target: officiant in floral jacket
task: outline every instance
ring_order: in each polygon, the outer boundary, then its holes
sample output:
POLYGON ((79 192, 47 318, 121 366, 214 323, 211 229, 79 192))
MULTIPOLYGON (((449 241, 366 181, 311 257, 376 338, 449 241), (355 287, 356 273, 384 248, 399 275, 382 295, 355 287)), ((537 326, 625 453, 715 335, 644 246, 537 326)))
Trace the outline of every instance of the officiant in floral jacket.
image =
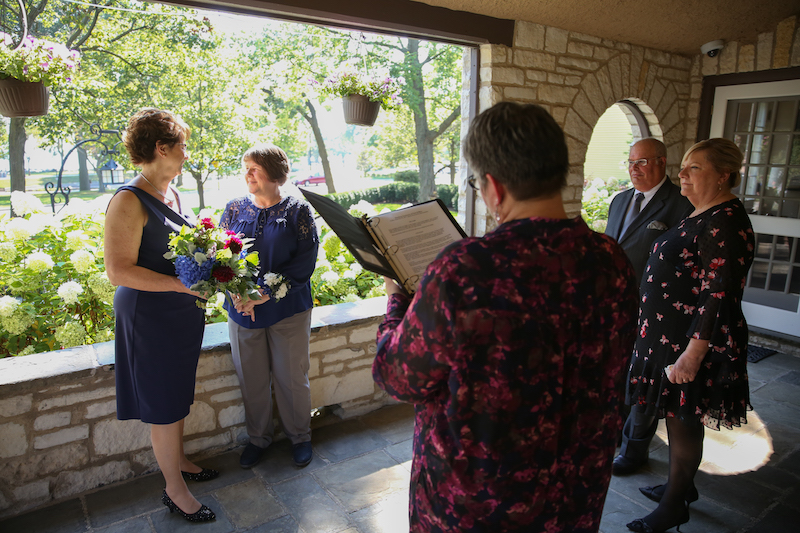
POLYGON ((481 238, 467 238, 447 247, 429 267, 412 299, 392 281, 387 279, 388 309, 377 335, 378 347, 373 369, 374 380, 395 399, 415 404, 416 414, 410 494, 410 527, 417 533, 509 531, 597 532, 601 518, 619 427, 625 369, 634 340, 638 289, 629 260, 614 239, 591 231, 581 217, 568 218, 561 198, 569 165, 563 131, 542 107, 503 102, 483 112, 472 123, 463 149, 486 206, 499 226, 481 238))

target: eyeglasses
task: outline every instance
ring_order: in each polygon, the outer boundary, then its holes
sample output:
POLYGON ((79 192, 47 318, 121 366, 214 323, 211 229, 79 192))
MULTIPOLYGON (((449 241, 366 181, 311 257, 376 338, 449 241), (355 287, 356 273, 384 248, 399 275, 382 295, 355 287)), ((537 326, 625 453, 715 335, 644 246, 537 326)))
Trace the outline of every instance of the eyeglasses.
POLYGON ((480 189, 477 184, 477 178, 473 175, 469 175, 467 179, 467 181, 469 185, 472 189, 476 191, 480 191, 480 189))
POLYGON ((628 168, 632 168, 637 165, 641 167, 647 166, 649 160, 659 159, 659 157, 650 157, 652 158, 647 158, 635 160, 629 160, 628 163, 628 168))

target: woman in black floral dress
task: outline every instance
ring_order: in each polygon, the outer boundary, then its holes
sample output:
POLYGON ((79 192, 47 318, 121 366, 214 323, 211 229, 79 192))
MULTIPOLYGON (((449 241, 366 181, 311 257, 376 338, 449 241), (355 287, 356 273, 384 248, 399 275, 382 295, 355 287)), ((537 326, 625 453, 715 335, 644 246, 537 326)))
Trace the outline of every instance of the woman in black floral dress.
POLYGON ((415 404, 416 416, 410 493, 410 530, 415 533, 500 532, 594 533, 598 530, 610 478, 613 457, 621 422, 618 415, 624 392, 625 369, 635 336, 637 287, 632 267, 621 247, 610 237, 591 231, 581 217, 568 218, 561 197, 569 165, 565 137, 554 119, 541 107, 503 102, 483 112, 473 122, 465 142, 465 153, 486 206, 498 221, 498 227, 484 236, 464 239, 446 248, 428 268, 413 299, 388 280, 389 301, 386 317, 378 330, 378 349, 372 372, 377 383, 395 399, 415 404))
POLYGON ((741 305, 743 290, 754 252, 754 234, 744 207, 731 190, 739 184, 743 154, 731 140, 717 138, 696 143, 684 156, 680 173, 681 191, 695 207, 694 211, 676 227, 666 233, 654 243, 642 282, 638 336, 629 372, 627 403, 645 405, 648 412, 666 418, 670 450, 669 478, 666 485, 639 489, 649 498, 661 502, 652 514, 627 524, 632 531, 663 531, 689 521, 688 503, 698 498, 693 480, 702 458, 704 426, 718 430, 721 425, 729 429, 746 422, 746 411, 750 408, 746 361, 748 332, 741 305))

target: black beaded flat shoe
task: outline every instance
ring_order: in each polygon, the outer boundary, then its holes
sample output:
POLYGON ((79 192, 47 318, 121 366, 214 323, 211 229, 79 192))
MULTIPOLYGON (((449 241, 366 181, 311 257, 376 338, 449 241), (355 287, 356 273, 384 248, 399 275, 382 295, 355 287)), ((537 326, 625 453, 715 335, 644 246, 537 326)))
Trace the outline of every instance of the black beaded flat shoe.
POLYGON ((690 520, 688 505, 684 509, 684 515, 676 522, 661 530, 656 530, 654 529, 642 519, 637 519, 627 524, 626 527, 631 531, 638 533, 663 533, 672 528, 677 526, 677 531, 680 532, 680 526, 690 520))
POLYGON ((200 472, 196 473, 192 473, 183 471, 181 473, 185 480, 200 482, 208 481, 216 478, 219 476, 219 472, 215 470, 203 468, 200 472))
POLYGON ((192 522, 207 522, 215 519, 215 515, 213 511, 205 505, 201 505, 201 507, 197 512, 190 514, 183 511, 175 504, 164 490, 162 496, 162 503, 169 509, 170 513, 177 511, 185 520, 192 522))
MULTIPOLYGON (((639 490, 645 497, 657 503, 662 499, 665 489, 665 485, 661 485, 644 487, 640 487, 639 490)), ((689 505, 699 499, 699 494, 696 486, 693 485, 687 492, 685 496, 685 500, 689 505)))

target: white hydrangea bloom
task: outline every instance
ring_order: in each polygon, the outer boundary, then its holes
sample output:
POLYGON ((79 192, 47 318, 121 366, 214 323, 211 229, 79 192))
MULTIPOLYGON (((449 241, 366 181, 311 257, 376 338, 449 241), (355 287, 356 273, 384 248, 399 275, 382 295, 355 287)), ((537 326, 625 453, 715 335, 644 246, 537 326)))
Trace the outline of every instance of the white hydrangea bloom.
POLYGON ((356 211, 364 214, 371 217, 377 214, 376 208, 370 203, 365 200, 361 200, 356 204, 349 207, 348 212, 352 211, 356 211))
POLYGON ((327 271, 322 274, 321 279, 326 282, 332 284, 334 284, 338 282, 339 278, 338 274, 336 272, 332 271, 327 271))
POLYGON ((54 265, 52 258, 46 253, 42 251, 37 251, 28 255, 25 261, 27 267, 37 273, 47 271, 52 269, 54 265))
POLYGON ((346 258, 342 255, 338 255, 335 260, 340 263, 345 263, 347 262, 346 258))
POLYGON ((78 302, 80 296, 83 292, 83 287, 78 283, 74 281, 69 281, 60 285, 57 291, 59 297, 67 304, 73 304, 78 302))
POLYGON ((0 259, 4 262, 9 263, 15 260, 17 256, 17 249, 13 242, 0 242, 0 259))
POLYGON ((342 275, 342 279, 355 280, 356 278, 356 273, 351 270, 346 270, 342 275))
POLYGON ((86 331, 83 325, 78 322, 69 322, 58 328, 56 328, 55 335, 56 340, 60 343, 62 348, 66 348, 83 345, 86 340, 86 331))
POLYGON ((21 191, 13 191, 10 198, 13 211, 19 216, 23 216, 31 214, 44 212, 44 207, 42 203, 35 195, 21 191))
POLYGON ((7 237, 16 241, 29 239, 34 233, 32 224, 27 219, 20 217, 16 217, 7 222, 5 226, 4 231, 7 237))
POLYGON ((18 335, 22 333, 32 325, 34 321, 34 317, 18 308, 17 308, 11 317, 4 317, 0 316, 0 328, 5 329, 10 335, 18 335))
POLYGON ((356 262, 355 262, 350 265, 350 270, 354 272, 355 274, 359 274, 363 272, 363 268, 360 263, 356 262))
POLYGON ((98 272, 91 275, 88 280, 88 286, 93 293, 102 300, 112 303, 116 289, 116 288, 109 280, 105 272, 98 272))
POLYGON ((360 301, 361 300, 358 296, 357 294, 356 294, 349 293, 344 296, 343 301, 347 303, 351 303, 360 301))
POLYGON ((315 268, 318 269, 326 269, 330 270, 331 266, 330 262, 326 259, 321 259, 316 262, 315 268))
POLYGON ((24 349, 17 353, 17 357, 22 356, 30 355, 34 353, 35 353, 35 347, 32 345, 27 345, 24 349))
POLYGON ((61 224, 60 220, 59 220, 51 214, 33 214, 28 218, 32 234, 35 235, 43 231, 48 228, 52 228, 56 229, 60 228, 61 224))
POLYGON ((95 265, 95 258, 93 254, 86 250, 77 250, 70 255, 70 261, 78 272, 82 274, 91 270, 95 265))
POLYGON ((66 243, 68 248, 74 250, 78 250, 84 247, 85 243, 88 239, 87 235, 81 230, 74 230, 67 233, 66 238, 66 243))
POLYGON ((18 307, 19 305, 19 300, 11 296, 3 295, 5 296, 0 296, 0 317, 8 318, 12 316, 18 307))

